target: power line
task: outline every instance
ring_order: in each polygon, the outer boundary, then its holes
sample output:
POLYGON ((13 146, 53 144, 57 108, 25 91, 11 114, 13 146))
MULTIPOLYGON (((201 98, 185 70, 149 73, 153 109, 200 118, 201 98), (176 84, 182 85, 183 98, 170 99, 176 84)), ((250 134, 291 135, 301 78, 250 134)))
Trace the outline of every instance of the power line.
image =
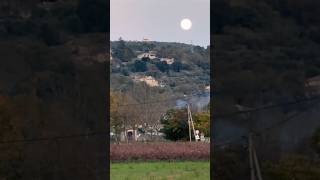
MULTIPOLYGON (((298 101, 288 102, 289 103, 284 103, 268 106, 263 107, 249 110, 243 111, 239 111, 232 114, 232 113, 227 114, 229 115, 233 115, 237 114, 246 113, 255 112, 263 110, 270 109, 283 106, 284 105, 288 105, 299 104, 304 102, 308 102, 318 100, 320 100, 320 96, 315 97, 298 101)), ((259 135, 266 132, 271 130, 276 127, 277 127, 282 124, 292 120, 293 119, 298 116, 301 115, 301 112, 296 112, 296 113, 286 118, 285 119, 274 124, 269 127, 263 129, 254 133, 255 135, 259 135)), ((214 146, 223 146, 235 143, 236 142, 241 140, 242 139, 237 136, 232 136, 235 137, 233 140, 228 142, 217 144, 214 146)))
MULTIPOLYGON (((262 177, 260 167, 257 156, 255 147, 253 145, 252 133, 253 132, 249 133, 249 153, 250 171, 251 179, 254 180, 256 179, 256 177, 260 180, 262 180, 262 177), (254 169, 256 169, 256 175, 258 176, 255 176, 254 169)), ((308 102, 320 99, 320 97, 311 97, 313 98, 308 98, 301 100, 286 103, 282 103, 274 105, 253 109, 245 111, 239 111, 232 114, 246 113, 249 113, 263 110, 270 109, 282 106, 287 105, 299 104, 304 102, 308 102)), ((268 131, 274 128, 279 126, 279 125, 287 122, 302 114, 301 112, 296 112, 283 120, 274 124, 271 126, 263 129, 258 132, 255 133, 255 135, 263 133, 268 131)), ((232 143, 230 142, 218 145, 218 147, 230 144, 232 143)), ((228 114, 231 115, 231 113, 228 114)))
POLYGON ((198 97, 195 95, 190 95, 189 97, 185 96, 177 97, 168 98, 163 100, 159 100, 146 102, 138 103, 124 104, 118 105, 119 107, 128 106, 137 106, 142 105, 155 104, 167 102, 176 101, 180 99, 187 100, 189 100, 194 97, 198 97))
POLYGON ((277 104, 271 105, 255 108, 248 110, 237 111, 229 113, 219 114, 218 114, 213 117, 219 118, 231 116, 235 116, 234 115, 247 113, 256 112, 264 110, 272 109, 288 105, 292 105, 299 104, 306 102, 314 101, 316 100, 320 100, 320 96, 315 96, 317 97, 307 98, 306 98, 299 100, 283 103, 279 103, 277 104))
POLYGON ((36 138, 24 139, 12 140, 4 141, 0 141, 0 144, 6 144, 23 143, 32 142, 49 141, 54 140, 69 139, 83 137, 83 138, 91 136, 100 136, 107 135, 110 133, 106 132, 94 132, 90 133, 77 134, 61 136, 52 137, 36 138))
POLYGON ((302 115, 298 113, 300 112, 298 112, 293 115, 283 120, 276 123, 271 126, 259 131, 260 132, 258 132, 254 134, 259 135, 268 131, 272 130, 273 128, 278 127, 278 126, 287 122, 291 120, 300 115, 302 115))
MULTIPOLYGON (((70 135, 60 136, 52 137, 38 138, 24 139, 16 140, 0 141, 0 144, 10 144, 14 143, 33 142, 46 141, 53 140, 66 139, 82 137, 96 136, 103 135, 108 135, 108 132, 93 132, 91 133, 76 134, 70 135)), ((245 111, 239 111, 228 115, 244 113, 256 112, 257 111, 268 109, 279 107, 285 105, 299 104, 299 103, 317 100, 320 100, 320 97, 315 97, 311 98, 308 98, 303 100, 285 103, 278 104, 254 109, 245 111)), ((280 124, 290 120, 294 118, 292 117, 293 118, 288 118, 282 121, 277 123, 270 127, 263 130, 263 131, 267 131, 280 124)), ((150 102, 133 104, 128 104, 124 106, 131 105, 137 105, 146 104, 157 103, 165 101, 169 101, 171 99, 166 99, 168 100, 150 102)))
POLYGON ((256 133, 258 135, 266 132, 274 128, 279 126, 280 125, 292 120, 293 119, 300 115, 302 115, 302 112, 297 112, 292 115, 288 117, 283 120, 276 123, 271 126, 259 131, 260 132, 256 133))
POLYGON ((173 98, 162 100, 153 101, 138 103, 134 103, 126 104, 118 105, 119 107, 132 106, 137 106, 141 105, 154 104, 162 103, 166 102, 175 101, 180 98, 178 98, 177 96, 177 98, 173 98))
MULTIPOLYGON (((0 141, 0 144, 6 144, 23 143, 31 142, 48 141, 53 140, 68 139, 82 137, 97 136, 104 135, 108 135, 108 132, 94 132, 90 133, 77 134, 61 136, 51 137, 38 138, 24 139, 12 140, 4 141, 0 141)), ((123 106, 131 105, 135 105, 148 104, 157 103, 165 101, 169 101, 171 99, 167 99, 167 100, 160 101, 148 102, 145 103, 129 104, 123 106)), ((189 98, 191 98, 190 96, 189 98)))
POLYGON ((235 138, 232 140, 228 140, 222 143, 218 143, 214 144, 214 147, 222 147, 228 145, 234 144, 236 142, 243 140, 243 138, 235 138))

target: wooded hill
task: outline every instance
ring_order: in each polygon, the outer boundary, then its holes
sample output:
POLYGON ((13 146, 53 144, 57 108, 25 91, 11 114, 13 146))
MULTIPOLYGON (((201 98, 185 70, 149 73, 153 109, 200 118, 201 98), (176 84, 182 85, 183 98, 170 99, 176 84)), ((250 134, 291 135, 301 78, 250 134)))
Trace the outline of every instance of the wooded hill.
POLYGON ((120 39, 120 41, 111 42, 112 59, 111 62, 111 87, 117 89, 120 85, 123 86, 132 82, 134 76, 144 77, 146 76, 150 76, 160 83, 162 91, 166 91, 176 95, 191 94, 198 91, 204 91, 206 86, 209 86, 210 82, 210 66, 209 47, 205 48, 197 46, 179 43, 161 42, 156 42, 152 41, 148 42, 126 41, 120 39), (154 54, 155 57, 147 57, 139 58, 138 56, 145 53, 149 53, 154 54), (169 59, 173 59, 173 62, 167 62, 163 61, 163 58, 169 59))
POLYGON ((251 0, 213 0, 212 12, 213 42, 214 49, 213 53, 214 91, 213 112, 215 116, 213 133, 216 144, 214 178, 225 180, 250 178, 248 147, 249 132, 253 134, 253 144, 255 145, 259 160, 263 179, 281 180, 286 179, 316 179, 320 176, 319 157, 319 115, 319 100, 302 102, 300 101, 320 94, 310 94, 310 86, 307 85, 311 77, 317 92, 319 88, 317 79, 320 74, 320 43, 319 39, 320 21, 319 15, 320 7, 319 0, 263 0, 259 1, 251 0), (247 113, 234 113, 243 110, 247 113))
POLYGON ((320 75, 320 41, 319 37, 320 21, 318 14, 320 6, 319 1, 311 0, 304 1, 294 0, 265 0, 261 1, 241 0, 215 0, 214 3, 215 8, 213 12, 213 39, 214 49, 213 56, 214 58, 215 92, 220 94, 217 98, 227 98, 231 104, 239 104, 249 106, 254 106, 303 98, 306 92, 305 83, 308 78, 314 77, 320 75))
POLYGON ((97 136, 83 135, 99 132, 106 132, 107 82, 106 74, 107 70, 108 48, 106 42, 105 30, 107 30, 106 1, 93 0, 67 1, 54 1, 44 4, 40 1, 10 1, 1 2, 0 7, 6 11, 1 10, 0 25, 0 112, 0 140, 1 144, 0 161, 0 179, 96 179, 104 177, 103 173, 91 173, 94 172, 105 171, 106 145, 107 134, 103 136, 97 136), (21 7, 16 4, 30 4, 21 7))

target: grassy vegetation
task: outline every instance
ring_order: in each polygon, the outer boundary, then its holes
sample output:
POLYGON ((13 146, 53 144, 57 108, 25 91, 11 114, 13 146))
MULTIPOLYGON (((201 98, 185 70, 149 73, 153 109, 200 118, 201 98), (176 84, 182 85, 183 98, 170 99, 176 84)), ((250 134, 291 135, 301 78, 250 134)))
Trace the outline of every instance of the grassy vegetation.
POLYGON ((112 180, 210 180, 210 165, 209 161, 177 161, 173 162, 163 161, 153 161, 151 162, 131 162, 111 163, 111 169, 110 176, 112 180))
POLYGON ((208 160, 210 156, 210 143, 194 142, 154 142, 152 143, 140 143, 118 144, 111 144, 110 149, 110 160, 114 162, 117 161, 141 160, 144 161, 165 160, 194 161, 208 160))

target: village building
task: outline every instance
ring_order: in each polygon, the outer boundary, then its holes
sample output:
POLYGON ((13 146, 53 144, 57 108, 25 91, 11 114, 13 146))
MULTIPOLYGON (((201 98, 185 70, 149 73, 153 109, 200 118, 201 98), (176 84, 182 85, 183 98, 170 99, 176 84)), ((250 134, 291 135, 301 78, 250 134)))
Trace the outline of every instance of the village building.
MULTIPOLYGON (((126 142, 142 141, 155 140, 159 140, 163 139, 164 135, 163 133, 159 132, 162 127, 162 126, 158 129, 153 129, 152 128, 153 127, 144 127, 141 125, 136 125, 135 128, 129 127, 128 127, 121 131, 119 139, 121 142, 126 142), (152 130, 152 132, 149 130, 152 130)), ((110 136, 115 136, 115 134, 114 133, 110 133, 110 136)))
POLYGON ((149 51, 149 52, 140 54, 136 57, 139 59, 146 58, 152 59, 150 60, 157 58, 156 53, 155 51, 149 51))
POLYGON ((161 62, 165 62, 170 65, 174 63, 174 58, 161 58, 160 60, 161 62))
POLYGON ((152 87, 156 87, 160 86, 159 82, 154 78, 151 76, 141 76, 143 77, 139 76, 134 76, 133 79, 134 81, 139 82, 145 82, 148 86, 152 87))
POLYGON ((126 130, 121 132, 120 137, 120 141, 127 141, 125 140, 132 141, 137 141, 138 139, 138 134, 137 130, 130 129, 126 129, 126 130))

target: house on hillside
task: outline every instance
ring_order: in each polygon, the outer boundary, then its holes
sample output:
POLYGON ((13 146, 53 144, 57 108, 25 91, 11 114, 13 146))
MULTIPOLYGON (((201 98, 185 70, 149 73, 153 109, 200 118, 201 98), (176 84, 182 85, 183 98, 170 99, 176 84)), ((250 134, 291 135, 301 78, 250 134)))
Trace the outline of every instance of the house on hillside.
POLYGON ((133 80, 137 82, 145 82, 148 86, 152 87, 156 87, 160 86, 159 82, 154 78, 151 76, 137 76, 137 75, 133 77, 133 80))
POLYGON ((174 63, 174 58, 161 58, 160 60, 161 62, 165 62, 170 65, 174 63))
POLYGON ((139 59, 146 58, 146 57, 152 60, 153 59, 157 58, 156 53, 156 51, 148 51, 150 52, 140 54, 136 57, 139 59))
POLYGON ((305 85, 307 91, 307 95, 309 96, 318 95, 320 94, 320 75, 318 76, 317 76, 307 79, 305 85))

